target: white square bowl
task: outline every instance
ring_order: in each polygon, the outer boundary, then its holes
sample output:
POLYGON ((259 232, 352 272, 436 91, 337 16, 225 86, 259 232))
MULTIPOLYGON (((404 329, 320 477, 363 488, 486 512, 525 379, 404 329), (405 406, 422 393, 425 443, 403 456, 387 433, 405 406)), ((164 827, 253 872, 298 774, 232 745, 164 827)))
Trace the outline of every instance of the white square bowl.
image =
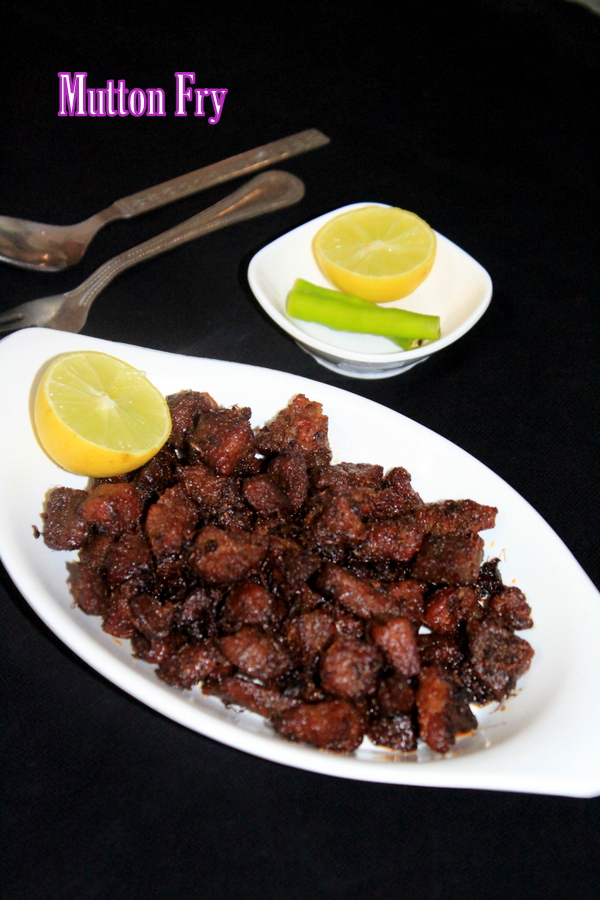
POLYGON ((439 315, 441 320, 441 338, 437 341, 409 351, 403 351, 385 337, 337 331, 318 324, 292 319, 286 312, 287 295, 298 277, 324 287, 332 287, 318 268, 312 249, 313 237, 327 221, 347 211, 369 205, 386 205, 381 204, 355 203, 338 209, 305 223, 262 248, 251 260, 248 271, 249 285, 258 302, 275 323, 294 338, 299 346, 327 368, 350 377, 368 379, 391 377, 409 369, 456 341, 476 323, 488 307, 492 294, 492 281, 486 270, 461 248, 437 232, 437 253, 432 271, 422 284, 409 296, 385 305, 431 315, 439 315))

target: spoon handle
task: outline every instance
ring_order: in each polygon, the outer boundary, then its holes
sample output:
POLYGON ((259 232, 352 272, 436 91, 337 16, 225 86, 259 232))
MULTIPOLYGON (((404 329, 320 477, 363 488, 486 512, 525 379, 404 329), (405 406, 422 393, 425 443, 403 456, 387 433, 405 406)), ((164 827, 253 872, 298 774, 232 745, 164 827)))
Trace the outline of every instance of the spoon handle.
POLYGON ((124 218, 132 217, 212 186, 245 174, 253 173, 262 168, 288 158, 328 144, 330 139, 316 129, 309 129, 207 166, 116 201, 108 210, 124 218))
POLYGON ((115 257, 103 264, 78 287, 66 294, 76 300, 80 308, 89 309, 96 297, 120 272, 143 261, 203 235, 243 220, 252 218, 294 204, 304 196, 304 183, 291 173, 274 170, 259 175, 221 201, 182 223, 115 257))

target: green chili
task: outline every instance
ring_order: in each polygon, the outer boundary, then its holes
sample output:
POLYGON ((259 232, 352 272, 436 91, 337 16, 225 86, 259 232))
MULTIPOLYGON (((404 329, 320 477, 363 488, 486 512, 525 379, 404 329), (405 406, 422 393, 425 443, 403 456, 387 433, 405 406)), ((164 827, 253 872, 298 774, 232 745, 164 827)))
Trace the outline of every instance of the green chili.
POLYGON ((425 315, 395 308, 383 308, 371 302, 336 291, 314 285, 302 279, 297 279, 287 298, 287 310, 290 317, 319 323, 336 330, 371 334, 386 337, 408 350, 426 340, 437 340, 440 335, 440 320, 438 316, 425 315))

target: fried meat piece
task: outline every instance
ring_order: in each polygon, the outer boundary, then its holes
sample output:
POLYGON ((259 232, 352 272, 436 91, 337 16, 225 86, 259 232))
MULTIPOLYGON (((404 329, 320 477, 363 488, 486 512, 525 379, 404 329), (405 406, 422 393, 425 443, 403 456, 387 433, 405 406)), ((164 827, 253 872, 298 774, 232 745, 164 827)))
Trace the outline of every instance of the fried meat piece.
POLYGON ((307 466, 303 454, 297 449, 277 454, 269 463, 267 469, 268 474, 285 494, 291 506, 293 512, 298 512, 304 504, 308 493, 309 483, 307 466))
POLYGON ((423 519, 426 524, 426 530, 433 534, 440 535, 445 535, 453 533, 475 533, 495 527, 496 517, 498 512, 497 508, 483 505, 471 500, 448 500, 436 503, 426 504, 420 512, 423 519))
POLYGON ((181 553, 184 546, 194 533, 198 520, 198 509, 196 505, 190 498, 182 485, 176 485, 166 490, 149 509, 146 518, 145 528, 154 554, 159 558, 181 553))
POLYGON ((189 444, 193 463, 202 462, 218 475, 230 475, 234 473, 245 457, 253 455, 254 437, 250 423, 251 409, 234 407, 231 408, 220 408, 203 413, 200 417, 189 444))
POLYGON ((310 517, 309 527, 315 547, 325 549, 330 545, 341 548, 355 547, 363 541, 366 531, 366 527, 359 515, 355 512, 349 500, 343 493, 331 492, 323 498, 317 513, 310 517))
POLYGON ((73 550, 82 547, 88 538, 89 526, 80 513, 81 504, 87 497, 88 492, 65 487, 58 487, 51 492, 47 500, 45 511, 42 516, 44 522, 43 531, 43 538, 46 545, 53 550, 73 550))
POLYGON ((471 587, 448 587, 436 590, 428 601, 427 610, 423 618, 423 624, 433 632, 452 635, 458 634, 461 624, 483 615, 483 609, 479 603, 479 594, 471 587))
POLYGON ((169 441, 177 450, 185 450, 188 436, 192 433, 201 414, 218 409, 218 405, 209 394, 190 390, 186 390, 166 397, 171 415, 172 429, 169 441))
POLYGON ((190 552, 190 564, 200 578, 210 584, 228 585, 244 578, 259 565, 266 553, 268 544, 266 539, 263 535, 237 530, 227 531, 212 525, 207 525, 199 531, 190 552))
POLYGON ((254 582, 242 581, 235 585, 229 593, 221 610, 221 622, 229 629, 238 630, 245 625, 255 625, 266 626, 281 617, 281 609, 275 597, 263 586, 254 582))
POLYGON ((485 622, 473 622, 469 627, 469 641, 470 663, 475 674, 494 699, 501 701, 510 695, 517 681, 529 668, 533 654, 533 650, 529 643, 488 618, 485 622))
POLYGON ((336 465, 316 467, 311 471, 311 482, 318 491, 328 488, 339 488, 343 489, 348 486, 378 488, 383 480, 383 467, 377 464, 357 463, 341 463, 336 465))
POLYGON ((69 580, 69 585, 76 605, 88 615, 105 616, 109 611, 109 604, 107 586, 99 570, 81 563, 75 563, 70 567, 69 580))
POLYGON ((126 533, 109 546, 105 560, 107 582, 112 589, 129 581, 137 589, 141 590, 146 588, 153 578, 154 564, 150 547, 143 535, 139 533, 126 533))
POLYGON ((244 479, 242 489, 243 497, 260 516, 267 517, 275 516, 282 517, 288 516, 292 511, 292 505, 287 495, 270 476, 269 474, 263 473, 244 479))
POLYGON ((378 681, 376 697, 376 705, 379 714, 383 716, 395 716, 399 714, 408 714, 414 709, 415 701, 415 692, 408 679, 397 672, 386 678, 382 678, 378 681))
POLYGON ((405 714, 398 714, 393 716, 371 716, 367 732, 367 736, 373 744, 402 752, 411 752, 417 749, 417 734, 413 717, 405 714))
POLYGON ((164 639, 169 636, 176 614, 176 605, 170 602, 160 603, 156 597, 146 593, 141 593, 132 598, 130 602, 130 608, 133 622, 138 631, 142 633, 147 639, 160 638, 164 639))
POLYGON ((252 626, 246 626, 236 633, 223 637, 219 642, 219 647, 224 655, 242 674, 259 681, 266 682, 277 679, 290 670, 292 665, 290 656, 282 645, 273 638, 252 626))
POLYGON ((499 623, 509 630, 521 630, 531 628, 533 624, 530 607, 523 592, 518 587, 505 587, 500 591, 493 595, 488 602, 488 610, 499 623))
POLYGON ((355 750, 363 740, 364 728, 362 717, 354 705, 344 700, 328 700, 311 704, 304 703, 284 713, 273 721, 277 732, 292 740, 308 743, 321 749, 349 753, 355 750))
POLYGON ((466 585, 476 583, 483 555, 484 542, 479 535, 450 534, 445 536, 429 535, 425 537, 411 569, 412 577, 418 580, 435 584, 466 585))
MULTIPOLYGON (((306 582, 321 567, 321 560, 317 554, 307 552, 304 548, 294 541, 270 534, 267 566, 269 570, 273 589, 280 595, 290 598, 299 591, 305 589, 309 593, 306 582)), ((321 599, 315 594, 315 602, 321 599)))
POLYGON ((316 609, 289 619, 286 631, 287 642, 300 665, 307 667, 313 667, 322 653, 337 635, 336 620, 334 616, 322 609, 316 609))
POLYGON ((465 655, 458 640, 452 636, 433 633, 417 634, 417 642, 421 663, 423 667, 435 665, 458 672, 464 661, 465 655))
POLYGON ((369 561, 389 560, 396 562, 405 562, 411 559, 420 548, 424 535, 424 531, 415 515, 404 513, 393 519, 383 519, 372 523, 367 526, 363 542, 356 551, 356 555, 361 559, 369 561))
POLYGON ((177 476, 191 498, 204 514, 213 514, 219 509, 228 480, 223 476, 216 475, 204 464, 199 463, 193 466, 182 466, 177 468, 177 476))
POLYGON ((128 531, 133 531, 139 524, 143 509, 142 503, 134 485, 129 483, 100 483, 92 489, 80 506, 81 515, 90 526, 94 526, 100 533, 107 534, 116 537, 128 531))
POLYGON ((339 638, 331 644, 322 656, 319 668, 321 686, 326 692, 347 700, 356 700, 373 692, 376 688, 377 676, 383 665, 383 659, 377 649, 366 642, 351 638, 339 638))
POLYGON ((191 642, 186 644, 169 656, 157 670, 158 677, 172 686, 182 690, 191 688, 200 681, 211 676, 217 676, 225 677, 233 672, 233 667, 226 659, 213 641, 191 642))
POLYGON ((227 705, 240 706, 267 718, 278 716, 300 704, 299 700, 285 695, 278 689, 265 686, 235 675, 219 681, 209 680, 203 685, 202 692, 208 695, 215 694, 227 705))
POLYGON ((423 669, 419 679, 419 684, 416 694, 416 702, 420 737, 437 753, 447 753, 455 743, 455 734, 477 728, 477 721, 465 700, 460 694, 455 683, 440 667, 432 666, 423 669))
POLYGON ((145 465, 132 474, 132 481, 141 497, 146 501, 174 484, 176 480, 175 471, 179 461, 173 447, 167 442, 156 455, 149 460, 145 465))
POLYGON ((425 609, 424 598, 425 589, 423 585, 414 579, 407 578, 392 582, 381 586, 388 597, 391 600, 397 605, 398 614, 406 618, 417 627, 421 625, 425 609))
POLYGON ((386 595, 378 591, 368 583, 356 577, 342 567, 328 562, 322 569, 317 578, 317 588, 325 594, 330 596, 349 611, 360 618, 367 619, 378 616, 393 615, 398 614, 398 605, 386 595))
POLYGON ((383 622, 377 621, 372 622, 369 629, 371 640, 381 650, 390 666, 399 674, 408 677, 418 675, 421 669, 416 637, 413 629, 408 619, 401 617, 396 617, 383 622))
POLYGON ((303 394, 297 394, 285 409, 281 410, 273 420, 259 430, 256 435, 256 449, 265 455, 269 455, 298 449, 303 455, 309 467, 329 464, 331 457, 328 435, 328 417, 322 413, 322 404, 308 400, 303 394))

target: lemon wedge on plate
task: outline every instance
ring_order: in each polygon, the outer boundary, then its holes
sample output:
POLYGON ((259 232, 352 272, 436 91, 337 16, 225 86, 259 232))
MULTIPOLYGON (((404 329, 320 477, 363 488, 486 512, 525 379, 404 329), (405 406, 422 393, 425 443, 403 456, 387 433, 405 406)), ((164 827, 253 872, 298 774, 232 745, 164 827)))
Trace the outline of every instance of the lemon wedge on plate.
POLYGON ((345 212, 327 222, 313 238, 313 250, 317 263, 327 278, 341 291, 377 303, 385 303, 402 298, 413 292, 427 277, 434 263, 436 251, 436 234, 427 223, 415 214, 398 208, 369 205, 345 212))
POLYGON ((37 390, 34 405, 34 421, 40 443, 49 456, 61 467, 76 474, 92 477, 109 477, 132 471, 147 462, 165 443, 172 428, 169 408, 164 398, 143 373, 125 362, 104 353, 92 351, 78 351, 61 355, 51 362, 43 376, 37 390))

